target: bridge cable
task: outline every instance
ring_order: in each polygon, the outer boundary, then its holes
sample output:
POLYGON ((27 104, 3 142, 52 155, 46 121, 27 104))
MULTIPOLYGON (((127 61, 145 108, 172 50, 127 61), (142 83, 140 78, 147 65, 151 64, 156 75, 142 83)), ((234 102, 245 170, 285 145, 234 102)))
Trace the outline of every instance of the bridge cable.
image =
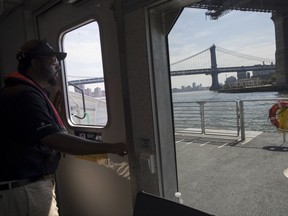
POLYGON ((170 64, 170 66, 175 65, 179 63, 183 62, 189 59, 201 54, 210 49, 210 47, 198 53, 193 55, 181 60, 170 64))
POLYGON ((217 50, 220 52, 221 52, 231 55, 236 56, 242 58, 253 60, 261 61, 264 62, 268 62, 272 63, 276 60, 266 58, 256 57, 255 56, 242 54, 237 52, 222 48, 217 46, 217 50))

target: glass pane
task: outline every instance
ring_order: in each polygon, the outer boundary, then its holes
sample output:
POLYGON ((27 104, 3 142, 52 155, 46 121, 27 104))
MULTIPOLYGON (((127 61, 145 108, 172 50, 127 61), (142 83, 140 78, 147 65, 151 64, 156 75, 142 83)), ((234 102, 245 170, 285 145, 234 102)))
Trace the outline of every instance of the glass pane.
POLYGON ((73 125, 82 125, 102 127, 106 125, 107 121, 107 111, 105 91, 104 78, 102 60, 101 47, 99 29, 97 22, 92 22, 69 32, 64 35, 63 44, 64 51, 67 52, 67 56, 65 60, 66 74, 66 78, 68 98, 69 114, 70 120, 73 125))
POLYGON ((287 98, 287 93, 283 93, 263 90, 269 89, 275 80, 275 33, 281 35, 271 19, 271 13, 259 13, 253 12, 231 11, 217 20, 210 20, 207 16, 207 10, 189 8, 185 8, 169 34, 169 52, 173 106, 178 185, 184 205, 189 206, 213 215, 231 215, 235 216, 260 215, 281 215, 288 211, 285 202, 287 195, 287 179, 284 175, 287 171, 287 148, 284 144, 282 134, 268 121, 269 111, 274 102, 282 98, 287 98))

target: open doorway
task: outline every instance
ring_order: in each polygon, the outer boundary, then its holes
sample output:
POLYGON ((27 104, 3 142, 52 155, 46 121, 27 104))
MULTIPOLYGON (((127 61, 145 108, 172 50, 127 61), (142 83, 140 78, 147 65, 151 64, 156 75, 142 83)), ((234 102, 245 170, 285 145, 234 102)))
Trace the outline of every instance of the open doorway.
MULTIPOLYGON (((217 20, 211 20, 205 14, 206 10, 185 8, 168 36, 171 79, 174 119, 175 138, 179 191, 181 192, 184 204, 215 215, 233 215, 237 216, 250 215, 274 215, 283 213, 288 210, 284 203, 287 190, 284 185, 288 183, 282 173, 286 167, 285 162, 285 149, 280 147, 281 151, 272 151, 269 147, 282 145, 282 139, 271 123, 267 122, 267 115, 270 107, 277 98, 284 97, 276 92, 255 92, 221 93, 209 90, 212 84, 212 78, 209 72, 200 73, 202 69, 211 69, 211 47, 215 44, 216 50, 217 68, 239 66, 275 64, 275 28, 270 13, 262 13, 233 11, 221 17, 217 20), (246 132, 246 139, 242 142, 238 141, 241 123, 239 118, 240 100, 245 104, 242 115, 246 132), (274 206, 282 206, 275 210, 274 206), (249 119, 246 113, 250 113, 249 119), (175 71, 180 73, 175 75, 175 71)), ((223 87, 233 76, 237 82, 242 79, 250 79, 258 77, 260 85, 264 85, 264 72, 261 74, 250 71, 241 74, 235 71, 219 72, 218 77, 219 84, 223 87)), ((275 71, 270 71, 269 81, 273 82, 273 75, 275 71)))

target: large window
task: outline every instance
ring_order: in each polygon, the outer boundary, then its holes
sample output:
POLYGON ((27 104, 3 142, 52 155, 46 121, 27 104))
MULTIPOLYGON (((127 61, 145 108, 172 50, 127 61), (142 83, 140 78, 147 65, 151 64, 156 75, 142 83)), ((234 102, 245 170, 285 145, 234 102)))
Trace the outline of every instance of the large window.
MULTIPOLYGON (((287 179, 283 174, 287 169, 287 146, 284 145, 281 134, 268 119, 269 111, 274 103, 281 98, 286 98, 288 93, 271 91, 275 81, 275 27, 270 13, 231 11, 217 20, 210 20, 207 14, 207 10, 185 8, 169 34, 169 55, 171 66, 171 80, 173 105, 178 184, 184 204, 210 214, 219 216, 278 215, 285 215, 288 206, 282 202, 287 194, 287 179)), ((283 33, 276 26, 276 35, 284 37, 283 33)))
POLYGON ((68 98, 69 115, 71 124, 74 125, 81 125, 103 127, 107 124, 107 112, 105 91, 103 67, 102 62, 101 45, 99 29, 97 22, 94 21, 72 30, 66 33, 63 38, 63 47, 65 52, 67 52, 67 56, 65 60, 66 72, 66 79, 68 98))

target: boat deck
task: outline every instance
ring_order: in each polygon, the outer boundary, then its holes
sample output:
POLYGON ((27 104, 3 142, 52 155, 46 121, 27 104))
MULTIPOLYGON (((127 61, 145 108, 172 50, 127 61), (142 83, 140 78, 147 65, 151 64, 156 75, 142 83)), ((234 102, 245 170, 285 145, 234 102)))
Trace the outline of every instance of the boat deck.
POLYGON ((238 137, 212 136, 192 134, 186 131, 186 132, 176 134, 176 149, 179 189, 182 194, 184 204, 213 215, 222 216, 269 216, 274 215, 281 216, 288 215, 288 179, 283 173, 288 167, 288 142, 283 144, 283 135, 280 133, 267 133, 248 131, 244 142, 240 142, 238 137))

